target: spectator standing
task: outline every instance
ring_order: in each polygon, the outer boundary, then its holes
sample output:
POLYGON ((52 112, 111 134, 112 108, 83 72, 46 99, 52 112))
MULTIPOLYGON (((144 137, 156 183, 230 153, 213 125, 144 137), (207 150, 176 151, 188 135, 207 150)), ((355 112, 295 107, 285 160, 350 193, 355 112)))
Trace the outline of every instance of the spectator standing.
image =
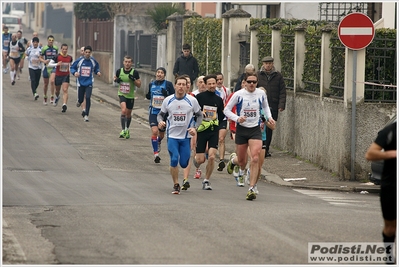
POLYGON ((123 138, 130 139, 130 131, 129 129, 131 121, 132 111, 134 106, 135 90, 136 87, 141 88, 141 82, 138 71, 132 68, 133 62, 132 58, 128 55, 124 57, 123 64, 123 68, 118 69, 114 77, 114 81, 119 84, 118 94, 121 108, 121 114, 120 118, 122 130, 120 133, 119 138, 123 138))
POLYGON ((165 132, 165 128, 159 128, 158 125, 157 116, 161 109, 162 104, 165 98, 175 93, 175 90, 173 84, 165 79, 166 73, 166 69, 162 67, 158 67, 155 74, 156 80, 149 82, 149 89, 146 95, 146 99, 150 99, 149 112, 149 122, 151 129, 151 142, 153 150, 154 156, 154 162, 159 164, 161 159, 159 155, 161 145, 161 141, 163 140, 165 132))
POLYGON ((84 49, 84 56, 77 59, 72 65, 70 69, 72 75, 74 75, 77 79, 77 83, 78 99, 77 103, 80 105, 84 102, 86 103, 84 119, 85 123, 89 121, 89 116, 91 104, 91 98, 94 80, 94 75, 101 76, 99 64, 93 57, 91 57, 92 50, 91 46, 86 46, 84 49))
POLYGON ((197 59, 192 55, 191 50, 191 46, 188 44, 184 44, 183 47, 182 55, 178 58, 177 59, 174 65, 173 72, 174 76, 180 76, 185 74, 189 75, 191 82, 193 85, 195 80, 198 76, 199 72, 199 67, 197 59))
MULTIPOLYGON (((267 92, 267 98, 273 119, 277 122, 279 113, 285 110, 286 102, 286 89, 284 79, 281 73, 277 71, 274 66, 274 60, 271 56, 267 56, 262 59, 263 64, 258 74, 259 81, 258 82, 258 87, 264 87, 267 92)), ((265 157, 271 156, 269 149, 272 140, 272 136, 273 132, 269 127, 266 130, 267 139, 266 144, 266 153, 265 157)))
POLYGON ((380 200, 384 225, 382 233, 384 243, 395 242, 396 232, 397 208, 397 133, 397 121, 385 127, 378 134, 376 139, 370 146, 365 154, 365 158, 370 161, 375 161, 384 160, 384 165, 381 180, 380 200))
POLYGON ((33 37, 32 42, 32 46, 29 46, 25 52, 28 60, 29 75, 31 84, 31 88, 33 96, 34 96, 34 100, 36 100, 40 97, 37 93, 37 89, 40 81, 41 75, 42 66, 42 62, 40 61, 41 47, 39 47, 39 38, 37 37, 33 37))
POLYGON ((255 71, 255 66, 254 68, 253 64, 247 64, 244 69, 244 71, 238 79, 234 89, 234 93, 235 92, 243 88, 241 85, 246 75, 246 73, 254 73, 255 71))
POLYGON ((175 79, 175 94, 167 97, 163 102, 160 111, 157 116, 159 129, 167 127, 167 144, 170 157, 170 172, 174 183, 172 194, 180 194, 180 186, 178 180, 178 172, 179 174, 178 163, 183 169, 188 166, 190 158, 190 143, 191 139, 190 136, 194 136, 197 128, 194 126, 200 124, 203 116, 200 107, 196 98, 190 95, 186 94, 186 78, 180 76, 175 79), (163 120, 167 114, 167 123, 163 120))
POLYGON ((214 168, 215 157, 218 149, 219 131, 219 124, 225 117, 223 111, 224 107, 223 100, 215 93, 216 89, 216 74, 209 74, 203 78, 207 87, 207 91, 198 94, 196 97, 201 107, 204 117, 201 124, 198 129, 197 134, 197 139, 196 154, 193 161, 195 167, 199 168, 201 164, 205 162, 206 159, 205 154, 207 148, 208 150, 208 162, 206 168, 206 174, 203 183, 203 190, 212 190, 209 180, 214 168))

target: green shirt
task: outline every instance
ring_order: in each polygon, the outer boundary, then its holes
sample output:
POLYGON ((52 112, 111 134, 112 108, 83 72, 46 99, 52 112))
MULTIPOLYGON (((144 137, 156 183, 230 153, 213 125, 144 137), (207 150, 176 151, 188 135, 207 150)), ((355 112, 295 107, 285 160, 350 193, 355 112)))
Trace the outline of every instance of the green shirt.
POLYGON ((135 95, 135 86, 134 81, 133 81, 129 78, 129 74, 132 75, 133 75, 134 71, 133 67, 127 75, 123 70, 121 67, 119 77, 122 81, 119 84, 118 96, 123 96, 128 99, 134 99, 135 95))

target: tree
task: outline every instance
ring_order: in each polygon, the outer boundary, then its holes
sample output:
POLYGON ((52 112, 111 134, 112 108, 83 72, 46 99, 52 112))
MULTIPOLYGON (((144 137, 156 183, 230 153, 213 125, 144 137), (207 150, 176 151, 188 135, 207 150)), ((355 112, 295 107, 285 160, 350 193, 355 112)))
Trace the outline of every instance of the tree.
POLYGON ((146 14, 150 16, 152 18, 153 22, 153 29, 157 32, 163 29, 167 29, 167 20, 166 18, 174 13, 184 14, 185 10, 179 5, 178 5, 171 3, 164 3, 160 4, 157 4, 154 8, 150 9, 147 9, 147 10, 146 14))
POLYGON ((75 3, 74 6, 74 13, 77 18, 82 20, 101 19, 111 19, 112 17, 109 11, 109 3, 75 3))

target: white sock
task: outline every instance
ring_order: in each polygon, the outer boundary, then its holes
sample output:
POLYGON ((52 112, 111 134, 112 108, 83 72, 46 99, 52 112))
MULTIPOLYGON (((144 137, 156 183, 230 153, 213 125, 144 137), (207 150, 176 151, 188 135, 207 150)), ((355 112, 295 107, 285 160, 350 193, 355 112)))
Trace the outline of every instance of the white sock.
POLYGON ((10 76, 12 81, 14 81, 14 79, 15 71, 10 71, 10 76))

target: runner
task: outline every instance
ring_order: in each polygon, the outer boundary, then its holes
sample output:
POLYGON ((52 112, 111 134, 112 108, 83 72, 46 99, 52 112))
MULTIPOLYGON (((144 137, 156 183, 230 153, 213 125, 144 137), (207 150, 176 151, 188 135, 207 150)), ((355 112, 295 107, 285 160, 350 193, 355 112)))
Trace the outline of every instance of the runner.
POLYGON ((47 38, 47 45, 42 48, 41 53, 42 62, 44 63, 45 67, 43 70, 43 78, 44 84, 43 91, 44 89, 43 104, 47 106, 47 96, 48 86, 50 82, 50 92, 51 90, 50 104, 54 103, 55 81, 55 68, 47 66, 50 62, 50 60, 54 59, 58 54, 58 47, 54 45, 54 36, 50 35, 47 38))
POLYGON ((17 39, 17 34, 13 33, 11 38, 11 42, 9 43, 7 56, 8 55, 10 62, 10 69, 11 84, 15 86, 15 82, 16 76, 18 72, 18 68, 20 60, 20 54, 21 52, 25 52, 25 48, 24 47, 17 39))
MULTIPOLYGON (((200 125, 203 116, 197 100, 193 96, 186 94, 187 81, 185 77, 178 76, 175 81, 175 94, 171 95, 164 99, 160 111, 157 116, 158 122, 159 123, 158 127, 161 128, 167 127, 167 144, 170 157, 170 171, 174 185, 172 193, 175 194, 180 194, 180 185, 178 179, 178 172, 179 174, 178 163, 183 169, 188 166, 190 158, 190 146, 191 136, 195 136, 196 130, 195 125, 200 125), (167 123, 163 120, 167 114, 167 123)), ((186 184, 186 189, 188 188, 186 184)))
POLYGON ((34 98, 34 100, 36 100, 40 97, 37 93, 37 89, 40 81, 41 75, 42 63, 40 60, 41 49, 39 46, 39 38, 35 36, 32 40, 32 46, 27 48, 26 55, 28 60, 29 76, 30 76, 31 88, 34 98))

